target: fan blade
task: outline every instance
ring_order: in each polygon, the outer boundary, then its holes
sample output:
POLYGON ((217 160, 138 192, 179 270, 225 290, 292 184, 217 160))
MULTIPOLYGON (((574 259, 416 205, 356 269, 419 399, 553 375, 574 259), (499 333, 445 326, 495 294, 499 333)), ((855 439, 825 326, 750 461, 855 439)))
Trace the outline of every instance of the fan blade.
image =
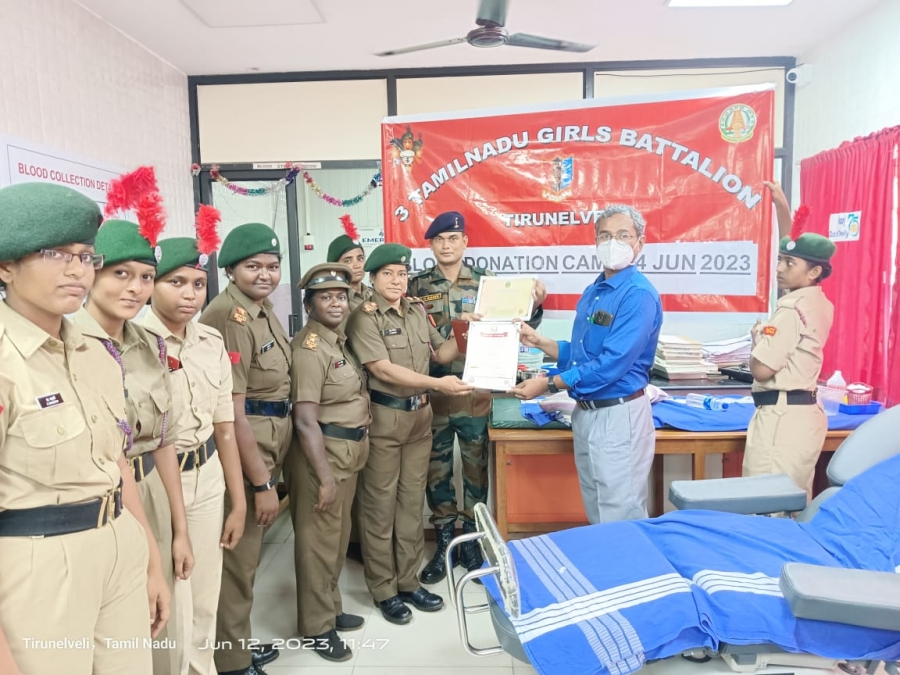
POLYGON ((387 51, 374 54, 382 57, 402 54, 437 48, 463 43, 467 41, 466 37, 462 37, 410 47, 387 51))
POLYGON ((505 24, 508 7, 508 0, 481 0, 476 20, 476 24, 481 26, 494 25, 503 27, 505 24))
POLYGON ((507 45, 511 46, 553 50, 575 52, 588 52, 597 46, 547 38, 521 33, 510 35, 507 45))

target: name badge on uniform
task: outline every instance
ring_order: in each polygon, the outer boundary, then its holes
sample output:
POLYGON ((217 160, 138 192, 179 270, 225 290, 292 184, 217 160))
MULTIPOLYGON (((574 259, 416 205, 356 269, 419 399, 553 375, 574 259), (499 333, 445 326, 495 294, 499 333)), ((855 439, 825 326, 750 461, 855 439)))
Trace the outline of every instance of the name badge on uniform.
POLYGON ((341 360, 334 362, 333 367, 336 369, 342 367, 346 365, 346 361, 345 359, 341 359, 341 360))
POLYGON ((183 366, 179 359, 172 356, 167 356, 167 363, 169 372, 174 372, 182 368, 183 366))
POLYGON ((588 320, 593 324, 601 326, 610 326, 613 320, 613 315, 607 312, 602 310, 597 310, 588 320))
POLYGON ((398 335, 402 334, 402 329, 398 327, 399 328, 392 328, 383 330, 379 333, 383 336, 391 336, 398 335))
POLYGON ((47 409, 63 404, 63 399, 60 392, 49 394, 41 397, 37 397, 36 400, 41 409, 47 409))
POLYGON ((419 297, 421 301, 426 302, 438 300, 442 299, 443 295, 442 293, 434 293, 430 294, 419 297))
POLYGON ((270 350, 275 346, 275 342, 274 340, 262 346, 260 353, 265 353, 270 350))

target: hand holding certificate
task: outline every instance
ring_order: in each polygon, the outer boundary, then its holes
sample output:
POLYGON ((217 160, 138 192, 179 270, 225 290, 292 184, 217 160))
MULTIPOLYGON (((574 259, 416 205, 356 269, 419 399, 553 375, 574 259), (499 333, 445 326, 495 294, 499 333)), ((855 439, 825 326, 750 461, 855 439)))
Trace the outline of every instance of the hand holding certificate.
POLYGON ((463 383, 481 389, 505 391, 515 386, 518 357, 519 332, 517 324, 511 322, 480 321, 469 323, 466 348, 466 356, 463 383))

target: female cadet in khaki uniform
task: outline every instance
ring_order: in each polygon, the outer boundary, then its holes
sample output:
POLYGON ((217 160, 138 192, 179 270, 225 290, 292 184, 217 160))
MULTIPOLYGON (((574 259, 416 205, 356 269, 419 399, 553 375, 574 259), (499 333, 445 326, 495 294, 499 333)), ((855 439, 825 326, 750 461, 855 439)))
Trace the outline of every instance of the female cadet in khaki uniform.
MULTIPOLYGON (((279 241, 274 231, 264 224, 248 223, 235 228, 226 237, 218 257, 218 266, 225 269, 231 282, 224 291, 211 301, 199 321, 221 332, 232 366, 235 430, 246 487, 247 512, 244 535, 235 549, 224 553, 223 572, 217 619, 217 648, 215 660, 220 675, 253 675, 264 672, 258 667, 275 659, 279 654, 269 644, 252 650, 250 617, 256 569, 258 565, 264 527, 270 525, 277 516, 279 505, 275 485, 291 440, 290 401, 290 344, 269 298, 278 286, 281 276, 281 255, 279 241)), ((231 511, 228 499, 225 512, 231 511)))
POLYGON ((358 473, 366 463, 369 450, 368 429, 371 419, 366 379, 361 367, 347 346, 343 326, 349 313, 348 296, 351 269, 345 265, 324 263, 310 268, 300 282, 309 321, 292 340, 292 385, 293 419, 297 433, 286 461, 285 472, 289 479, 291 512, 295 534, 295 564, 299 633, 311 641, 311 648, 326 660, 343 661, 353 658, 351 650, 335 631, 359 630, 364 625, 362 617, 344 613, 338 584, 350 534, 350 515, 356 489, 358 473))
MULTIPOLYGON (((174 592, 175 579, 188 579, 194 562, 187 526, 179 468, 169 424, 172 406, 164 339, 131 321, 146 304, 152 292, 158 258, 155 240, 148 240, 141 232, 149 233, 145 223, 141 226, 127 221, 109 220, 102 225, 96 239, 95 252, 104 256, 104 268, 97 272, 85 306, 72 317, 84 334, 100 341, 110 356, 122 368, 125 384, 128 421, 133 433, 132 444, 126 451, 147 517, 163 557, 163 569, 170 592, 174 592)), ((153 649, 154 675, 167 675, 180 672, 179 650, 175 647, 188 639, 177 612, 173 612, 161 639, 167 639, 153 649)))
POLYGON ((340 218, 345 234, 338 236, 329 245, 326 258, 328 263, 340 263, 349 267, 352 273, 348 295, 350 312, 354 310, 364 302, 372 300, 374 292, 372 288, 363 283, 365 273, 364 269, 366 258, 356 227, 349 214, 340 218))
POLYGON ((467 393, 473 389, 454 376, 435 378, 428 376, 430 358, 447 364, 458 355, 455 340, 444 340, 428 321, 421 305, 413 305, 405 296, 411 251, 399 244, 384 244, 375 249, 364 267, 370 273, 375 292, 374 300, 364 303, 352 313, 347 325, 347 334, 353 350, 370 374, 369 384, 373 419, 370 436, 370 455, 362 474, 360 493, 361 538, 367 585, 385 619, 396 624, 407 624, 413 616, 404 603, 409 603, 421 611, 436 611, 442 608, 444 600, 421 587, 417 576, 423 557, 423 515, 426 481, 430 457, 432 415, 427 390, 433 389, 449 395, 467 393))
POLYGON ((65 673, 70 675, 151 674, 152 656, 144 641, 163 627, 169 612, 169 595, 162 575, 160 557, 124 455, 126 418, 122 373, 100 342, 86 338, 64 315, 78 310, 102 263, 92 246, 102 215, 94 202, 73 190, 56 185, 32 183, 0 189, 0 277, 7 299, 0 305, 0 493, 0 666, 4 675, 65 673), (75 647, 59 650, 51 642, 68 639, 75 647))
POLYGON ((172 675, 215 675, 214 650, 209 647, 216 639, 216 617, 221 584, 223 549, 233 550, 242 535, 245 525, 246 505, 240 460, 234 432, 231 365, 221 335, 214 329, 193 321, 206 299, 208 260, 219 242, 215 229, 219 216, 215 208, 200 206, 197 229, 200 239, 172 238, 160 242, 161 256, 152 297, 152 308, 142 322, 147 328, 165 339, 174 407, 177 414, 170 422, 169 436, 175 443, 180 469, 188 527, 195 558, 195 567, 189 581, 176 584, 176 609, 179 613, 187 642, 178 646, 182 668, 172 675), (226 486, 232 506, 228 518, 224 519, 226 486))
POLYGON ((805 232, 795 241, 787 237, 781 239, 777 272, 778 288, 789 292, 779 299, 776 310, 766 323, 757 323, 752 332, 751 372, 754 378, 752 393, 757 408, 749 426, 743 465, 743 476, 785 472, 811 496, 815 467, 827 433, 827 419, 816 399, 816 387, 822 364, 822 353, 833 321, 833 305, 825 296, 819 283, 831 274, 830 260, 836 250, 835 243, 820 235, 805 232))

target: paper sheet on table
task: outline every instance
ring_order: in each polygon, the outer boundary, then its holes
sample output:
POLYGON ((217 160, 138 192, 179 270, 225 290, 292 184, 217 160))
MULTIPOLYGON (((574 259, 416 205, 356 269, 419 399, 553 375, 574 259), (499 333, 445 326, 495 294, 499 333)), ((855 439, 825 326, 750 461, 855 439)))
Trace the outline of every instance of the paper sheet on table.
POLYGON ((519 330, 517 325, 511 322, 478 321, 469 323, 467 342, 466 358, 463 376, 463 381, 477 388, 499 391, 506 391, 515 386, 518 361, 519 330))

